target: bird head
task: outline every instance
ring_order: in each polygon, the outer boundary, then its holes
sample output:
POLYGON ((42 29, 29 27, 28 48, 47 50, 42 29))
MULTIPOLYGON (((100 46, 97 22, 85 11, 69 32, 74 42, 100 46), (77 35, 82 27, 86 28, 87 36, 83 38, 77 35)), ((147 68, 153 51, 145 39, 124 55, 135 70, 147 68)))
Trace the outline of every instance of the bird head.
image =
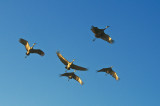
POLYGON ((111 26, 106 26, 106 28, 110 27, 111 26))

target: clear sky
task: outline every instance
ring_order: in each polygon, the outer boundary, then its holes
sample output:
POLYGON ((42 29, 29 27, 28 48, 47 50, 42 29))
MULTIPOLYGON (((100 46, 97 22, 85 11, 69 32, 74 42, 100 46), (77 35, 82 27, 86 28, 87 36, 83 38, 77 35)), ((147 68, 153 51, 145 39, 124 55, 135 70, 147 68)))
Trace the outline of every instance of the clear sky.
POLYGON ((160 68, 159 70, 160 62, 160 10, 160 0, 1 0, 0 3, 0 54, 0 106, 156 106, 160 105, 160 85, 159 81, 160 68), (59 75, 65 72, 65 67, 59 60, 56 54, 57 49, 67 60, 71 61, 75 59, 74 63, 89 69, 87 72, 83 72, 77 71, 76 74, 81 78, 84 83, 83 87, 73 79, 68 82, 68 79, 64 77, 59 77, 59 75), (92 42, 94 35, 90 30, 92 25, 102 28, 106 27, 108 24, 110 27, 104 31, 111 36, 115 42, 114 44, 110 44, 98 38, 95 42, 92 42), (37 43, 34 48, 41 49, 45 52, 44 58, 36 54, 31 54, 26 60, 24 57, 26 52, 24 46, 18 42, 19 38, 23 38, 29 41, 30 45, 37 43), (114 65, 113 70, 117 72, 118 76, 120 77, 120 81, 117 81, 109 75, 105 77, 105 73, 95 73, 98 69, 110 67, 114 65))

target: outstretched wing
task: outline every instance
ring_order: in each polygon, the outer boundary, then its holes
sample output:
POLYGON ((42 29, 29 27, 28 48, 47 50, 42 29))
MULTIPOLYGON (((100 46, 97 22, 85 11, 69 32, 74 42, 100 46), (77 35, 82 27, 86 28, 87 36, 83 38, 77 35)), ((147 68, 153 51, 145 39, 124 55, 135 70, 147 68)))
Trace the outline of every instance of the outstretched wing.
POLYGON ((112 40, 112 39, 109 35, 104 33, 104 34, 101 35, 101 39, 102 39, 112 44, 113 42, 114 44, 114 40, 112 40))
POLYGON ((83 83, 81 79, 79 78, 81 77, 76 76, 78 75, 73 74, 73 78, 77 81, 82 85, 83 85, 83 83))
POLYGON ((71 67, 73 69, 78 70, 87 71, 88 69, 83 67, 72 64, 71 67))
POLYGON ((27 51, 31 48, 30 47, 28 41, 25 40, 21 38, 20 37, 19 42, 24 45, 27 51))
POLYGON ((106 72, 107 68, 103 68, 103 69, 96 71, 99 72, 106 72))
POLYGON ((38 49, 32 49, 31 48, 30 53, 36 53, 42 56, 44 56, 44 52, 42 50, 38 49))
POLYGON ((98 27, 91 26, 91 29, 94 34, 98 34, 99 30, 98 27))
POLYGON ((63 64, 68 65, 69 62, 58 52, 56 52, 58 57, 63 64))
POLYGON ((116 73, 116 71, 115 73, 112 69, 112 72, 111 70, 109 74, 113 76, 111 77, 113 77, 117 80, 119 80, 120 79, 116 73))
POLYGON ((67 76, 67 77, 72 75, 74 73, 63 73, 65 74, 60 74, 60 76, 67 76))

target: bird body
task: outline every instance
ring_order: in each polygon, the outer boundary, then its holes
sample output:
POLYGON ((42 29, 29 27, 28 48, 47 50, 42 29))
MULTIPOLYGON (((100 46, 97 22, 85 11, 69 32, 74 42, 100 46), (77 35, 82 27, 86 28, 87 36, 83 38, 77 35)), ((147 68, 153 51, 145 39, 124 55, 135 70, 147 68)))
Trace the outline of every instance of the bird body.
POLYGON ((79 66, 78 66, 72 63, 76 60, 74 60, 71 62, 70 62, 63 57, 60 53, 61 52, 56 52, 57 55, 61 62, 65 65, 67 66, 65 68, 68 70, 70 70, 70 68, 77 70, 85 71, 89 69, 79 66))
POLYGON ((73 73, 75 72, 70 72, 72 73, 65 73, 60 75, 60 76, 64 76, 68 77, 68 80, 72 79, 72 78, 79 82, 82 86, 83 84, 83 83, 81 79, 80 80, 80 76, 79 78, 78 76, 73 73))
POLYGON ((108 67, 110 68, 104 68, 100 70, 96 71, 99 72, 106 72, 108 74, 112 75, 112 77, 113 77, 117 80, 119 80, 120 79, 116 73, 116 71, 115 73, 112 69, 112 67, 108 67))
MULTIPOLYGON (((113 43, 115 41, 113 40, 112 39, 108 34, 105 34, 104 30, 109 27, 108 25, 106 28, 102 29, 100 29, 97 27, 92 26, 91 29, 93 33, 94 33, 96 38, 100 38, 110 43, 113 43)), ((92 40, 95 41, 95 39, 92 40)))
POLYGON ((21 38, 20 40, 19 38, 19 42, 24 45, 27 51, 26 54, 28 57, 30 54, 31 53, 36 53, 42 56, 44 56, 44 52, 42 50, 38 49, 33 49, 33 48, 36 43, 35 42, 31 48, 28 42, 28 41, 25 40, 21 38))

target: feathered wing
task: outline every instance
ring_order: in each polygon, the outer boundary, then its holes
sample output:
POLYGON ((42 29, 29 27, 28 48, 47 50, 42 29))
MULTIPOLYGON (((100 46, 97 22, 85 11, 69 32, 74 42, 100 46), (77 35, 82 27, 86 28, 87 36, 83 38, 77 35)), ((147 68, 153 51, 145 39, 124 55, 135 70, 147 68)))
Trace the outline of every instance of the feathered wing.
POLYGON ((32 49, 31 48, 30 53, 36 53, 42 56, 44 56, 44 52, 42 50, 38 49, 32 49))
POLYGON ((89 69, 79 66, 78 66, 74 64, 73 65, 72 63, 71 68, 77 70, 87 71, 89 69))
POLYGON ((103 33, 104 35, 104 29, 100 29, 97 27, 92 26, 91 29, 93 33, 94 33, 96 38, 100 38, 103 33))
POLYGON ((99 30, 97 27, 91 26, 91 29, 94 34, 98 34, 99 30))
POLYGON ((119 78, 117 74, 116 75, 116 71, 115 73, 112 69, 112 72, 111 70, 109 74, 113 76, 111 77, 113 77, 117 80, 119 80, 119 78))
POLYGON ((81 77, 76 76, 78 75, 73 74, 73 78, 77 81, 82 85, 83 85, 83 83, 81 79, 79 78, 81 77))
POLYGON ((25 40, 21 38, 20 37, 19 42, 24 45, 27 51, 30 49, 30 45, 29 45, 28 41, 25 40))
POLYGON ((106 68, 103 68, 103 69, 96 71, 99 72, 106 72, 106 68))
POLYGON ((103 68, 103 69, 96 71, 99 72, 105 72, 109 74, 117 80, 119 80, 119 78, 117 74, 116 75, 116 71, 115 73, 111 68, 103 68))
POLYGON ((68 65, 69 62, 58 52, 56 52, 58 57, 63 64, 68 65))
POLYGON ((65 74, 60 74, 60 76, 69 76, 73 74, 71 73, 63 73, 65 74))
POLYGON ((112 39, 109 35, 104 33, 104 34, 101 35, 101 39, 102 39, 112 44, 113 42, 114 44, 114 40, 112 40, 112 39))

